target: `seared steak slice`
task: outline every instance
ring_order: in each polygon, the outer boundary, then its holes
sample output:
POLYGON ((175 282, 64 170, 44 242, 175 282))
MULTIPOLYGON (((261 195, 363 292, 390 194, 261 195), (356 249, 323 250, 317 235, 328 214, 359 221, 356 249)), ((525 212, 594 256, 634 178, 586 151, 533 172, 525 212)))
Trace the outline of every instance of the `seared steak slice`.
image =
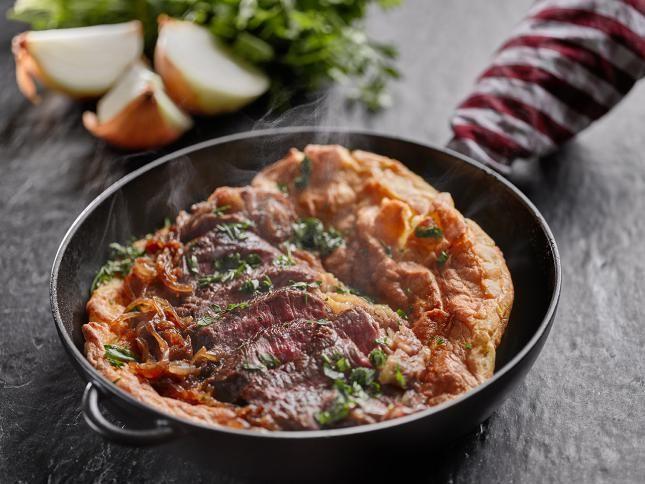
POLYGON ((300 318, 316 320, 325 317, 327 313, 324 303, 320 298, 306 292, 287 288, 283 288, 255 298, 248 306, 225 312, 220 315, 214 313, 214 323, 204 327, 197 327, 195 331, 191 336, 194 348, 198 349, 204 346, 212 353, 223 357, 227 354, 237 350, 242 345, 257 337, 259 333, 270 328, 277 323, 288 322, 300 318))
MULTIPOLYGON (((238 351, 227 353, 220 369, 215 371, 211 378, 215 391, 215 399, 238 404, 248 404, 262 408, 265 415, 270 416, 275 427, 292 430, 321 428, 315 416, 323 409, 331 405, 338 396, 338 392, 333 385, 333 380, 324 372, 325 360, 345 358, 352 368, 372 367, 367 356, 345 331, 351 319, 356 326, 356 334, 369 334, 375 339, 379 334, 376 324, 364 313, 349 311, 335 321, 307 319, 302 317, 285 323, 277 322, 240 346, 238 351)), ((378 402, 373 402, 371 407, 379 406, 378 402)), ((353 421, 351 414, 346 423, 353 421)))

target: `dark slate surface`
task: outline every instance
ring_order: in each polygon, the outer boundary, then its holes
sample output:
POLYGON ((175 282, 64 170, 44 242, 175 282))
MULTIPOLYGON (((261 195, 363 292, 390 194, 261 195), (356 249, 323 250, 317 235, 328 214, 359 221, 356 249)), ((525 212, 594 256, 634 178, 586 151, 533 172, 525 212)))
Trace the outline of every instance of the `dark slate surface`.
MULTIPOLYGON (((472 482, 642 482, 645 471, 645 335, 644 323, 645 269, 645 86, 639 85, 613 113, 550 159, 521 168, 515 180, 544 213, 559 242, 564 270, 564 284, 559 315, 545 349, 525 381, 483 427, 427 466, 423 481, 472 482)), ((78 410, 83 384, 71 366, 56 335, 49 311, 48 275, 58 242, 73 219, 101 190, 126 173, 157 157, 160 152, 125 156, 92 139, 79 124, 83 107, 52 96, 35 108, 20 97, 13 81, 14 71, 9 52, 10 38, 22 28, 0 19, 0 220, 0 283, 4 290, 0 302, 0 482, 124 482, 135 481, 198 482, 244 482, 210 473, 181 460, 161 459, 155 450, 133 450, 108 444, 89 430, 78 410)), ((408 0, 405 6, 387 17, 375 12, 370 27, 380 37, 395 40, 401 48, 405 77, 394 89, 394 108, 373 117, 344 105, 335 91, 279 120, 261 120, 254 109, 234 116, 199 122, 189 135, 162 153, 200 140, 255 127, 296 124, 366 127, 441 143, 448 139, 447 117, 500 41, 526 9, 530 1, 408 0)), ((4 11, 10 3, 2 0, 0 9, 4 11)))

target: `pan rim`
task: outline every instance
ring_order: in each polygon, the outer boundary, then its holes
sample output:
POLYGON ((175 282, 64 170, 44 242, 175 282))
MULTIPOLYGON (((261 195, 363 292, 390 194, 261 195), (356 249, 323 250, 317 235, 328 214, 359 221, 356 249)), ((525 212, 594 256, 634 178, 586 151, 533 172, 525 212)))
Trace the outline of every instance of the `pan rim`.
POLYGON ((453 150, 413 138, 382 133, 375 130, 338 127, 294 126, 247 131, 210 139, 179 149, 150 162, 119 179, 94 198, 76 218, 66 232, 56 252, 50 275, 50 306, 59 336, 68 354, 88 375, 88 380, 97 385, 101 390, 119 398, 143 412, 152 412, 158 420, 166 420, 175 428, 194 428, 259 439, 302 439, 333 438, 384 430, 431 416, 457 405, 494 384, 521 363, 550 329, 553 322, 560 295, 562 281, 560 256, 554 236, 544 217, 529 199, 509 181, 489 167, 453 150), (176 159, 213 146, 260 137, 307 133, 333 133, 373 137, 411 144, 445 153, 487 174, 503 185, 530 211, 546 238, 552 255, 549 259, 554 274, 553 289, 550 302, 540 324, 529 341, 501 368, 495 372, 491 378, 457 397, 440 404, 409 415, 381 422, 338 429, 295 431, 265 431, 236 429, 216 426, 165 413, 151 405, 143 403, 108 380, 93 367, 74 343, 66 329, 59 309, 57 289, 58 275, 62 259, 71 240, 90 214, 103 202, 124 186, 157 167, 176 159))

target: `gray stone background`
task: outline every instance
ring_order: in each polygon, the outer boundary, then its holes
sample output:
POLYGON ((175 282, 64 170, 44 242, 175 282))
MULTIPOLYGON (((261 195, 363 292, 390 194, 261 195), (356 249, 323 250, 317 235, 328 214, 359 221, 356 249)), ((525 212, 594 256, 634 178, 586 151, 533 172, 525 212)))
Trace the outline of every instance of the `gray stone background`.
MULTIPOLYGON (((242 482, 232 477, 214 476, 186 462, 162 461, 154 450, 128 449, 106 443, 85 425, 79 407, 83 386, 58 340, 50 314, 48 298, 48 275, 58 243, 69 225, 85 205, 113 181, 159 155, 194 142, 255 127, 296 124, 362 127, 439 143, 448 141, 448 117, 496 48, 531 4, 528 0, 407 0, 404 6, 386 15, 375 10, 368 21, 371 33, 398 44, 404 78, 393 86, 394 105, 376 116, 347 106, 336 91, 279 119, 262 120, 254 110, 198 123, 194 130, 173 146, 161 152, 126 155, 112 150, 90 137, 79 122, 83 107, 52 95, 36 108, 21 97, 16 89, 9 40, 24 27, 0 19, 0 288, 0 461, 0 482, 203 482, 242 482)), ((484 425, 429 468, 420 482, 643 482, 645 473, 645 326, 643 305, 645 283, 645 88, 642 82, 613 112, 549 159, 523 167, 516 181, 544 214, 559 244, 563 264, 564 282, 559 314, 546 347, 524 383, 484 425)), ((1 0, 0 10, 5 12, 12 2, 1 0)))

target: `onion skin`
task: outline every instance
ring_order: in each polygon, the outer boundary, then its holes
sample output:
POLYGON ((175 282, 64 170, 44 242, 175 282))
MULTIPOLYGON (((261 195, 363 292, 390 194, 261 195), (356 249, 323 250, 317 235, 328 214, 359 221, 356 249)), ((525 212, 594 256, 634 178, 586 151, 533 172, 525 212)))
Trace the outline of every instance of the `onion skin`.
POLYGON ((157 18, 159 35, 154 52, 154 68, 163 80, 167 94, 178 105, 190 114, 210 116, 228 113, 237 111, 252 102, 264 93, 266 89, 251 96, 226 92, 216 87, 209 91, 200 89, 191 81, 186 76, 172 61, 166 53, 163 29, 175 23, 186 23, 187 21, 175 19, 166 15, 161 15, 157 18))
MULTIPOLYGON (((90 100, 95 99, 105 93, 109 88, 109 86, 101 90, 91 89, 85 91, 72 89, 51 78, 41 66, 30 50, 29 45, 29 31, 25 31, 15 36, 12 40, 12 50, 16 66, 16 79, 19 89, 24 96, 34 104, 38 104, 41 100, 38 90, 37 82, 44 87, 64 94, 72 98, 79 100, 90 100)), ((143 27, 138 20, 136 28, 139 36, 143 37, 143 27)))
MULTIPOLYGON (((162 49, 157 46, 154 52, 154 63, 155 71, 162 77, 166 91, 173 101, 190 113, 195 114, 205 114, 197 95, 192 89, 181 73, 168 58, 162 49)), ((159 31, 167 24, 175 20, 165 15, 161 15, 158 19, 159 31)))
POLYGON ((155 98, 153 89, 149 87, 135 98, 118 114, 110 120, 104 123, 100 123, 95 113, 87 111, 83 115, 83 124, 92 134, 114 146, 128 150, 142 150, 158 148, 173 142, 183 134, 183 130, 178 130, 172 127, 161 115, 159 106, 155 98))
POLYGON ((46 78, 36 62, 29 52, 27 45, 27 33, 25 32, 14 37, 12 41, 12 52, 14 56, 16 67, 16 80, 20 91, 28 100, 35 104, 40 103, 41 99, 38 93, 35 79, 45 85, 49 84, 46 78))

